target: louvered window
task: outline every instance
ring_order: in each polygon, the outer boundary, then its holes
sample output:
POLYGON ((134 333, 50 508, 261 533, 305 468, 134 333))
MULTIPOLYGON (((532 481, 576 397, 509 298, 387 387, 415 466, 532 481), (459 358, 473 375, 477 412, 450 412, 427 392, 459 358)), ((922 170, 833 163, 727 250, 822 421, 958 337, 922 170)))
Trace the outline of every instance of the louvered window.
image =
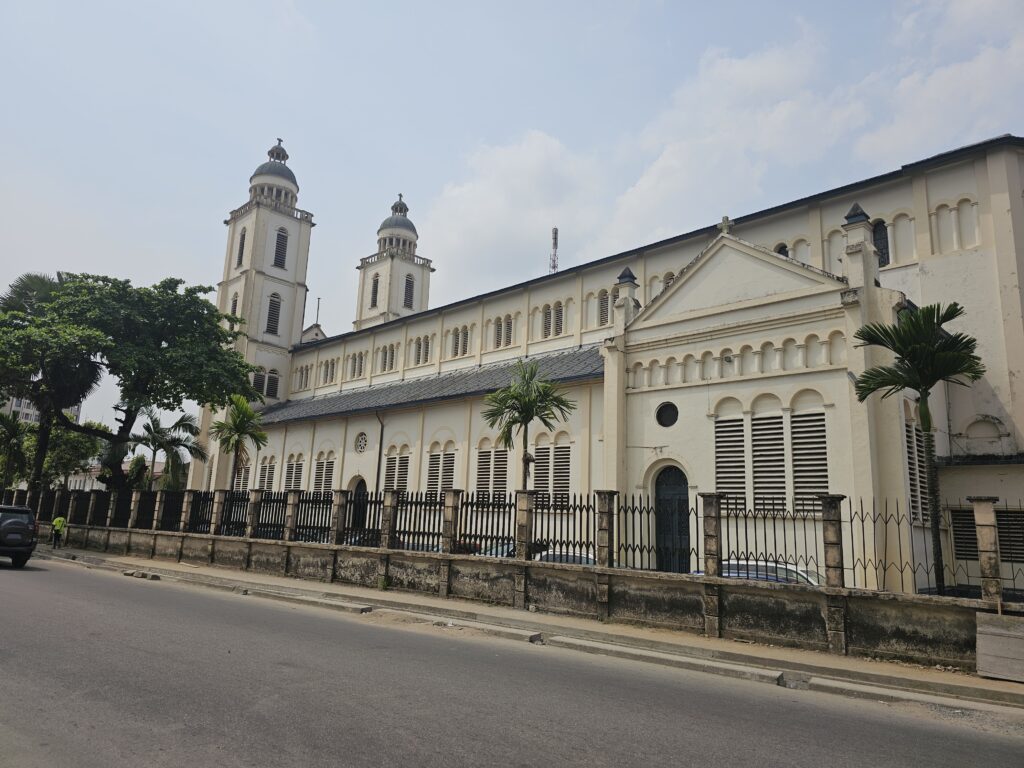
POLYGON ((279 333, 279 326, 281 310, 281 297, 277 294, 272 294, 269 299, 266 327, 266 333, 276 335, 279 333))
POLYGON ((872 239, 877 255, 878 263, 879 267, 887 266, 890 262, 890 258, 887 226, 883 220, 878 220, 873 224, 872 231, 872 239))
POLYGON ((512 334, 513 330, 512 325, 512 317, 507 315, 504 322, 504 342, 505 346, 510 346, 512 343, 512 334))
POLYGON ((379 285, 379 275, 374 273, 371 283, 370 308, 376 308, 378 303, 379 285))
POLYGON ((273 267, 284 269, 286 265, 288 234, 284 227, 277 230, 273 267))
POLYGON ((238 246, 236 260, 236 267, 240 267, 243 262, 243 258, 246 235, 246 230, 244 227, 240 233, 238 246))
POLYGON ((559 302, 554 305, 553 314, 553 335, 558 336, 562 335, 563 331, 563 306, 561 302, 559 302))
POLYGON ((267 376, 265 393, 267 397, 274 398, 278 398, 279 380, 279 373, 275 370, 271 370, 267 376))
POLYGON ((794 501, 795 510, 820 512, 821 504, 816 494, 828 493, 828 460, 825 417, 825 413, 798 413, 791 416, 791 433, 794 501))
POLYGON ((503 328, 504 324, 502 318, 498 318, 495 322, 494 349, 502 347, 503 333, 503 328))
POLYGON ((783 511, 786 506, 786 468, 783 423, 783 416, 758 416, 751 419, 754 509, 760 511, 783 511))
POLYGON ((440 490, 443 491, 451 490, 454 486, 455 456, 454 452, 447 452, 442 454, 441 477, 441 485, 440 490))
POLYGON ((241 465, 237 467, 234 479, 233 486, 233 491, 241 491, 248 490, 250 477, 250 465, 241 465))
POLYGON ((907 457, 907 475, 909 491, 909 507, 912 515, 916 520, 927 520, 927 473, 924 446, 924 434, 915 423, 905 421, 905 442, 907 457))
POLYGON ((304 464, 302 461, 291 461, 286 464, 284 487, 285 491, 293 490, 297 490, 301 489, 304 464))
POLYGON ((460 344, 460 330, 457 328, 453 330, 452 335, 453 342, 452 345, 452 357, 456 357, 459 356, 460 344))
POLYGON ((534 464, 533 479, 534 490, 540 493, 551 494, 551 446, 541 446, 536 448, 534 455, 535 460, 534 464))
POLYGON ((949 509, 952 540, 955 560, 978 560, 978 550, 977 531, 974 516, 973 509, 949 509))
POLYGON ((997 528, 1000 557, 1004 563, 1012 563, 1014 572, 1017 573, 1024 562, 1024 510, 1018 509, 1013 510, 1005 509, 996 511, 997 528))
POLYGON ((318 460, 315 465, 312 491, 317 492, 330 491, 332 484, 334 465, 334 459, 326 459, 322 460, 318 460))
POLYGON ((430 341, 429 337, 423 337, 423 362, 427 364, 430 360, 430 341))
POLYGON ((259 488, 265 490, 272 490, 276 467, 275 463, 267 463, 262 465, 261 464, 259 475, 259 488))
POLYGON ((397 461, 398 457, 394 455, 386 457, 385 466, 384 490, 396 490, 397 461))
POLYGON ((552 311, 550 305, 545 305, 543 309, 542 328, 542 338, 547 338, 551 336, 552 322, 552 311))
POLYGON ((491 490, 496 493, 500 493, 504 494, 508 488, 508 451, 505 449, 494 449, 492 452, 492 463, 491 490))
POLYGON ((253 375, 253 387, 258 393, 262 395, 265 393, 266 385, 266 376, 265 372, 261 370, 257 370, 253 375))
POLYGON ((422 361, 422 340, 419 338, 417 338, 414 345, 414 365, 419 365, 422 361))
POLYGON ((461 355, 463 356, 467 355, 468 351, 468 346, 469 332, 467 327, 463 325, 461 336, 461 355))
POLYGON ((407 490, 408 484, 410 457, 407 453, 398 457, 396 483, 396 489, 402 491, 407 490))
POLYGON ((552 480, 552 489, 553 503, 557 506, 568 505, 569 501, 571 472, 571 445, 555 445, 553 455, 552 480))
POLYGON ((427 486, 427 491, 429 494, 436 495, 440 487, 441 459, 441 454, 437 453, 429 454, 428 461, 427 486))
POLYGON ((723 505, 724 510, 743 511, 746 505, 746 477, 744 423, 742 418, 734 419, 719 419, 715 421, 715 487, 717 492, 725 494, 723 505))
POLYGON ((609 293, 605 290, 601 290, 598 295, 598 325, 601 326, 607 325, 609 321, 609 293))
POLYGON ((238 302, 238 295, 236 292, 232 297, 230 306, 230 310, 229 314, 233 316, 237 316, 238 302))
POLYGON ((476 487, 478 491, 486 491, 490 490, 491 480, 492 452, 489 450, 479 450, 477 460, 477 470, 476 487))
POLYGON ((408 309, 412 309, 414 305, 414 279, 412 275, 406 275, 404 289, 404 307, 408 309))

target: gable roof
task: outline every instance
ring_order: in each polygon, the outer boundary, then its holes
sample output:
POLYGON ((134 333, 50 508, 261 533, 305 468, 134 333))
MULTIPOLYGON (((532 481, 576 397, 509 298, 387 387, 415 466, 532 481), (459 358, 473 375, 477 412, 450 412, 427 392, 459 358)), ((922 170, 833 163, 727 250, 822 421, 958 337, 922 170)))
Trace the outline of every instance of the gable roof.
MULTIPOLYGON (((375 385, 308 399, 288 401, 270 406, 263 411, 263 425, 270 425, 305 419, 348 416, 400 407, 408 407, 454 399, 484 395, 510 384, 518 358, 456 371, 432 375, 381 385, 375 385)), ((603 378, 604 365, 598 344, 532 356, 521 359, 538 362, 540 376, 562 384, 603 378)))

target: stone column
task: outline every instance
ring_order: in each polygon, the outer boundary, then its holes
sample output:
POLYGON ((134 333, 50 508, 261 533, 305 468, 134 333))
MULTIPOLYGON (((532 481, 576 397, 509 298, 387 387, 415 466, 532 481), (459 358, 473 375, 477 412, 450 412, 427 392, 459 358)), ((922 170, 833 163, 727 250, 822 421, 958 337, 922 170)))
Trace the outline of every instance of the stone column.
POLYGON ((131 508, 127 527, 130 529, 135 528, 140 505, 141 495, 140 491, 132 491, 132 497, 131 508))
POLYGON ((178 527, 179 532, 187 532, 189 527, 193 495, 193 491, 185 490, 183 498, 181 515, 178 527))
POLYGON ((382 548, 391 549, 395 548, 395 543, 394 527, 397 514, 397 506, 399 498, 399 493, 393 491, 385 491, 382 508, 380 535, 380 545, 382 548))
MULTIPOLYGON (((603 568, 614 567, 617 553, 614 516, 617 504, 618 492, 613 490, 596 491, 597 502, 596 561, 598 567, 603 568)), ((597 586, 597 607, 599 620, 605 621, 609 618, 610 600, 610 574, 598 572, 596 576, 597 586)))
POLYGON ((332 505, 331 525, 329 537, 329 542, 333 544, 340 544, 343 539, 346 527, 346 517, 347 513, 349 492, 342 490, 333 490, 332 505))
POLYGON ((288 493, 286 503, 285 528, 283 534, 283 541, 293 541, 295 538, 295 534, 298 512, 298 507, 301 491, 291 489, 288 493))
MULTIPOLYGON (((710 577, 721 577, 722 566, 721 539, 720 535, 722 511, 726 494, 717 492, 705 492, 699 494, 702 506, 704 561, 704 575, 710 577)), ((718 584, 705 583, 703 597, 704 627, 706 637, 721 637, 721 588, 718 584)))
POLYGON ((458 529, 458 514, 464 493, 462 489, 453 489, 444 492, 444 500, 441 537, 441 551, 448 554, 453 553, 457 548, 460 533, 458 529))
POLYGON ((89 498, 86 516, 86 525, 89 526, 95 525, 95 519, 97 515, 97 500, 99 492, 94 490, 89 492, 89 498))
POLYGON ((161 522, 163 510, 165 491, 157 491, 154 506, 153 518, 151 526, 151 530, 158 530, 161 522))
MULTIPOLYGON (((837 494, 818 494, 822 507, 823 541, 824 547, 826 587, 841 590, 844 586, 844 564, 841 504, 846 496, 837 494)), ((830 654, 847 655, 846 621, 847 603, 845 594, 827 594, 825 622, 830 654)))
POLYGON ((118 496, 124 491, 112 491, 109 496, 107 508, 104 518, 104 526, 108 528, 111 526, 113 516, 116 509, 118 496))
POLYGON ((998 497, 973 496, 966 499, 972 503, 976 528, 978 556, 981 579, 982 599, 998 602, 1002 602, 1002 581, 1000 577, 1001 565, 996 517, 994 505, 998 501, 998 497))
POLYGON ((253 538, 255 528, 259 523, 261 512, 262 500, 264 491, 261 489, 249 490, 249 500, 247 508, 246 524, 244 536, 249 539, 253 538))
POLYGON ((516 491, 515 546, 514 558, 521 563, 515 574, 513 607, 525 609, 527 605, 526 569, 525 564, 529 559, 533 535, 533 520, 536 496, 536 492, 531 490, 523 491, 516 491))
POLYGON ((209 532, 212 536, 220 533, 221 524, 226 494, 229 492, 225 490, 215 490, 209 532))

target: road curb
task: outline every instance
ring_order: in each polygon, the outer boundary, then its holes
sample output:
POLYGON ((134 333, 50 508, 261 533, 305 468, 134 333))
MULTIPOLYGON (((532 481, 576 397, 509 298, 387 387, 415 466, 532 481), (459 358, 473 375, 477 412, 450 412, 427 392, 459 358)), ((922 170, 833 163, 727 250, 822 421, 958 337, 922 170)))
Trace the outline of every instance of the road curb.
MULTIPOLYGON (((539 626, 527 618, 516 619, 452 607, 430 606, 396 597, 375 596, 371 599, 300 588, 274 588, 224 577, 146 566, 139 570, 158 575, 163 580, 357 615, 383 610, 391 610, 414 614, 441 625, 472 627, 488 635, 514 640, 526 640, 582 652, 651 663, 783 686, 877 700, 921 702, 958 709, 974 704, 1024 709, 1024 685, 1020 693, 987 689, 941 682, 910 679, 888 674, 831 668, 815 664, 766 658, 740 652, 678 645, 662 641, 622 636, 610 631, 549 624, 539 626)), ((60 560, 85 567, 122 573, 126 568, 99 556, 43 552, 35 556, 48 560, 60 560)))

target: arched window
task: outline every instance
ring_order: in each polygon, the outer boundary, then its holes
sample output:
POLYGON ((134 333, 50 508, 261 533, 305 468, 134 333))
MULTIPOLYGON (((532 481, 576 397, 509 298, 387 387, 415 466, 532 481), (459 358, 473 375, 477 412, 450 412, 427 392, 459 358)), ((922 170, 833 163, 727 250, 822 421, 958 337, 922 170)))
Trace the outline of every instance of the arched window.
POLYGON ((469 331, 467 326, 463 326, 461 334, 461 355, 465 356, 468 352, 468 347, 469 331))
POLYGON ((607 290, 602 289, 598 294, 597 301, 598 313, 597 320, 598 326, 603 326, 608 324, 610 315, 609 312, 609 295, 607 290))
POLYGON ((510 346, 512 343, 513 328, 512 327, 512 319, 511 315, 506 315, 504 323, 505 329, 505 338, 504 340, 505 346, 510 346))
POLYGON ((403 304, 405 308, 412 309, 414 304, 414 276, 408 273, 405 278, 404 293, 404 300, 403 304))
POLYGON ((273 266, 279 268, 284 269, 286 265, 288 234, 287 230, 283 226, 277 230, 273 266))
POLYGON ((246 228, 243 227, 240 233, 236 261, 236 267, 240 267, 243 262, 243 257, 246 235, 246 228))
POLYGON ((503 318, 499 317, 494 321, 494 348, 496 349, 501 347, 503 343, 504 333, 504 323, 503 318))
POLYGON ((421 364, 422 360, 422 339, 417 337, 414 347, 415 351, 414 358, 414 364, 417 365, 421 364))
POLYGON ((542 312, 542 338, 547 338, 551 336, 552 320, 552 310, 550 305, 544 305, 542 312))
POLYGON ((371 308, 376 308, 378 304, 379 284, 379 274, 374 274, 371 282, 370 305, 371 308))
POLYGON ((553 335, 558 336, 562 335, 563 331, 563 304, 560 302, 556 302, 553 311, 554 318, 553 329, 553 335))
POLYGON ((230 305, 230 314, 234 316, 237 314, 238 302, 238 293, 234 293, 232 297, 230 305))
POLYGON ((872 236, 873 244, 877 253, 878 263, 880 267, 887 266, 890 262, 890 257, 887 226, 884 220, 876 220, 872 227, 872 236))
POLYGON ((253 375, 253 388, 261 395, 265 394, 266 380, 266 375, 263 368, 258 368, 253 375))
POLYGON ((278 398, 279 380, 279 372, 272 368, 267 375, 265 396, 271 398, 278 398))
POLYGON ((270 295, 266 326, 266 333, 274 335, 278 335, 279 331, 279 325, 281 310, 281 296, 275 293, 270 295))
POLYGON ((789 250, 788 245, 784 243, 780 243, 774 249, 775 253, 788 258, 789 256, 789 250))
POLYGON ((427 364, 430 360, 430 337, 423 337, 423 362, 427 364))
POLYGON ((452 332, 452 349, 451 356, 456 358, 459 354, 460 346, 460 328, 455 328, 452 332))

